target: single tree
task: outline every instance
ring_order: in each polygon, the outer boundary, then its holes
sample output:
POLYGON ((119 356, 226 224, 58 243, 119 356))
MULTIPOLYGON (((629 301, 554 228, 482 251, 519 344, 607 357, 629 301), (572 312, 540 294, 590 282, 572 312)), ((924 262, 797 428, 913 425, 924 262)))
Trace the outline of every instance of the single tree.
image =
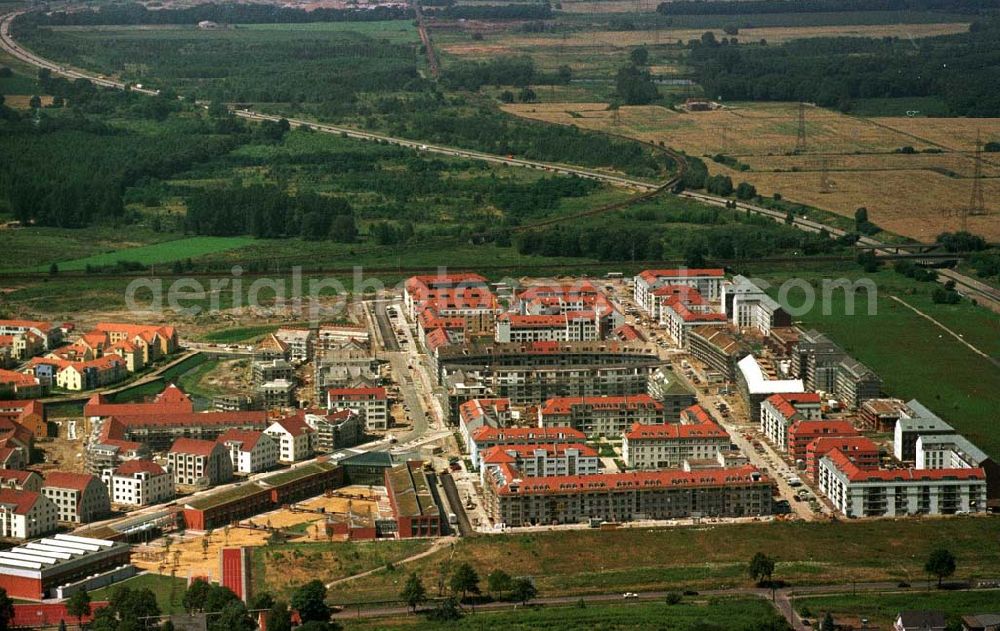
POLYGON ((189 586, 185 592, 182 599, 182 604, 186 612, 190 613, 204 611, 206 601, 211 590, 211 585, 202 579, 195 579, 189 586))
POLYGON ((421 604, 426 601, 427 594, 424 586, 418 575, 415 572, 410 575, 405 584, 401 593, 401 597, 407 605, 413 612, 421 604))
POLYGON ((641 66, 647 65, 649 58, 649 50, 644 46, 640 46, 633 49, 630 53, 630 59, 633 64, 641 66))
POLYGON ((253 595, 248 604, 248 609, 252 611, 269 610, 275 606, 276 602, 273 596, 268 592, 264 591, 253 595))
POLYGON ((8 595, 5 589, 0 588, 0 629, 7 630, 14 615, 13 600, 8 595))
POLYGON ((451 577, 450 582, 450 587, 453 592, 462 594, 463 601, 469 593, 480 594, 479 581, 479 576, 473 567, 467 563, 462 563, 456 568, 451 577))
POLYGON ((930 555, 925 565, 925 571, 938 577, 938 589, 942 584, 943 578, 953 575, 956 569, 956 560, 953 554, 947 549, 936 549, 930 555))
POLYGON ((511 597, 515 600, 525 604, 537 595, 537 590, 530 579, 521 577, 513 580, 511 591, 511 597))
POLYGON ((91 611, 91 598, 88 592, 84 589, 76 592, 71 595, 66 604, 66 609, 67 613, 77 618, 79 627, 82 628, 83 624, 83 618, 90 615, 91 611))
POLYGON ((291 631, 292 627, 291 620, 291 612, 287 603, 283 601, 276 601, 266 616, 267 631, 291 631))
POLYGON ((775 567, 775 563, 773 559, 761 552, 757 552, 751 560, 748 569, 748 573, 751 578, 759 583, 766 581, 770 583, 775 567))
POLYGON ((827 612, 824 617, 822 622, 820 626, 820 631, 835 631, 836 627, 834 620, 831 613, 827 612))
POLYGON ((739 27, 733 24, 728 24, 723 27, 723 32, 728 35, 737 35, 739 32, 739 27))
POLYGON ((330 617, 330 609, 325 601, 327 589, 321 580, 313 580, 301 586, 294 591, 290 600, 291 607, 299 613, 300 618, 304 623, 311 620, 322 621, 328 621, 330 617))
POLYGON ((58 275, 59 271, 59 268, 57 264, 53 262, 50 266, 49 269, 49 274, 50 276, 54 276, 58 275))
POLYGON ((488 590, 495 595, 499 599, 503 599, 503 592, 511 590, 512 584, 512 579, 510 575, 501 569, 497 569, 490 573, 487 577, 488 590))
POLYGON ((67 631, 67 626, 64 619, 60 619, 60 622, 58 627, 58 631, 67 631))

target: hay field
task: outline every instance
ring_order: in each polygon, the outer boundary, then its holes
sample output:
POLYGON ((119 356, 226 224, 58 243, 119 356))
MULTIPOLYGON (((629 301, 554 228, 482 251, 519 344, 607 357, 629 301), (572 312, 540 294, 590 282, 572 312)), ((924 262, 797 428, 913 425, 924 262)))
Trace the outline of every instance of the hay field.
MULTIPOLYGON (((751 168, 742 172, 707 160, 710 172, 730 175, 734 181, 751 181, 764 196, 780 193, 785 199, 814 206, 850 217, 858 206, 867 206, 873 221, 887 230, 917 239, 931 239, 942 231, 960 229, 960 220, 956 213, 969 203, 974 165, 972 156, 977 129, 984 141, 1000 139, 1000 119, 858 118, 815 107, 806 108, 807 151, 801 155, 794 154, 797 134, 798 105, 793 103, 735 104, 730 108, 709 112, 683 113, 656 106, 622 107, 617 125, 605 103, 546 103, 504 106, 507 111, 525 117, 618 133, 671 146, 693 155, 708 156, 724 152, 751 168), (942 153, 895 154, 895 150, 909 145, 919 152, 932 148, 942 153), (823 192, 821 173, 825 161, 831 188, 830 192, 823 192)), ((983 168, 986 205, 991 215, 969 218, 969 228, 991 240, 1000 240, 1000 156, 984 153, 983 168)))

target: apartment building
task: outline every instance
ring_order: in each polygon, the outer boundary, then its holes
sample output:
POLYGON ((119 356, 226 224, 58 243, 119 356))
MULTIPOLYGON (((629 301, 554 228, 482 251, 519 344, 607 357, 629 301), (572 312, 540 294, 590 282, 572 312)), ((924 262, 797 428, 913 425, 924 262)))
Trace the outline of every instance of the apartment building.
POLYGON ((504 464, 510 465, 527 477, 547 477, 598 474, 600 467, 600 458, 596 450, 581 443, 559 444, 498 445, 485 450, 480 457, 480 474, 481 482, 485 483, 487 475, 491 475, 491 470, 504 464))
POLYGON ((173 444, 167 454, 168 467, 176 485, 191 487, 210 487, 231 481, 233 477, 233 464, 226 446, 218 442, 179 437, 173 444))
POLYGON ((70 362, 63 360, 50 359, 45 361, 56 362, 55 382, 58 387, 72 391, 90 390, 120 382, 128 376, 128 370, 126 362, 121 356, 111 354, 87 361, 79 362, 70 362))
POLYGON ((27 540, 42 536, 56 531, 59 519, 59 511, 56 505, 44 495, 34 491, 5 488, 0 490, 0 537, 8 539, 27 540))
POLYGON ((461 404, 459 408, 459 429, 466 451, 472 452, 472 438, 476 431, 482 427, 499 428, 506 428, 512 420, 511 408, 509 399, 485 398, 483 399, 472 399, 461 404))
POLYGON ((275 467, 279 460, 279 445, 273 438, 263 432, 250 430, 230 429, 218 437, 216 441, 225 446, 229 454, 234 473, 248 475, 268 470, 275 467))
POLYGON ((179 337, 176 329, 171 326, 139 325, 99 322, 92 331, 107 334, 110 342, 115 344, 124 340, 129 342, 139 348, 143 356, 143 363, 147 364, 161 357, 175 353, 179 348, 179 337))
POLYGON ((316 432, 306 421, 303 415, 296 411, 296 413, 277 420, 270 425, 264 432, 278 444, 278 461, 284 463, 292 463, 311 458, 316 451, 316 432))
POLYGON ((477 469, 480 465, 480 454, 491 447, 502 445, 524 445, 582 443, 586 441, 586 436, 578 430, 570 428, 553 428, 519 427, 497 428, 482 426, 473 433, 469 452, 471 461, 477 469))
POLYGON ((689 290, 681 294, 668 296, 660 303, 659 312, 659 323, 665 328, 668 335, 677 347, 684 348, 688 347, 688 334, 691 329, 703 327, 724 327, 728 324, 725 314, 718 312, 696 290, 689 290))
POLYGON ((138 507, 158 504, 172 499, 175 495, 173 476, 158 464, 149 460, 132 460, 122 464, 116 469, 108 469, 103 473, 102 478, 109 491, 112 503, 118 505, 125 505, 138 507))
POLYGON ((344 409, 351 409, 363 416, 366 429, 370 431, 384 431, 390 427, 389 402, 386 390, 382 387, 366 387, 364 388, 332 388, 327 391, 327 408, 335 410, 344 409))
POLYGON ((705 365, 707 377, 711 378, 713 373, 718 374, 718 380, 731 382, 736 380, 736 363, 748 354, 748 350, 746 346, 735 338, 726 328, 711 325, 707 326, 696 326, 689 329, 686 334, 687 349, 694 358, 705 365))
POLYGON ((814 393, 787 393, 773 395, 764 400, 760 407, 760 430, 774 446, 786 451, 788 450, 788 428, 797 421, 804 420, 820 420, 822 416, 821 408, 822 404, 819 394, 814 393))
POLYGON ((315 433, 315 451, 319 453, 329 453, 339 449, 355 446, 364 441, 364 419, 358 412, 348 409, 332 412, 321 410, 302 410, 304 420, 315 433))
POLYGON ((498 342, 573 341, 589 341, 601 339, 601 327, 596 313, 589 311, 576 311, 553 315, 524 315, 512 313, 503 313, 496 318, 494 339, 498 342))
POLYGON ((88 474, 55 471, 46 473, 41 493, 49 498, 58 507, 58 518, 60 522, 82 524, 91 522, 104 517, 110 513, 110 497, 107 486, 96 476, 88 474))
POLYGON ((370 335, 367 327, 354 325, 340 324, 321 324, 318 329, 315 342, 315 350, 319 352, 332 351, 341 348, 348 343, 355 343, 367 347, 370 342, 370 335))
POLYGON ((259 385, 277 380, 294 381, 294 368, 288 361, 281 358, 253 361, 251 368, 253 385, 259 385))
POLYGON ((895 425, 893 445, 895 459, 905 462, 915 462, 917 455, 916 443, 921 436, 950 435, 955 433, 954 429, 942 419, 916 400, 912 400, 907 403, 895 425))
MULTIPOLYGON (((17 337, 29 334, 39 337, 43 344, 43 350, 49 350, 56 347, 62 341, 62 329, 48 322, 25 320, 15 320, 5 319, 0 321, 0 335, 17 337)), ((16 357, 23 361, 26 357, 16 357)))
POLYGON ((484 483, 485 507, 494 523, 510 527, 544 524, 580 523, 593 520, 620 522, 648 519, 672 519, 694 516, 717 517, 733 517, 766 515, 772 512, 773 483, 753 467, 704 470, 688 472, 676 470, 587 475, 543 477, 526 477, 509 464, 502 464, 493 470, 484 483))
POLYGON ((826 437, 814 439, 807 447, 806 468, 807 474, 811 480, 818 481, 820 460, 826 455, 834 450, 838 450, 860 469, 865 470, 879 469, 880 463, 880 448, 868 438, 863 436, 849 436, 847 437, 826 437))
POLYGON ((841 362, 848 358, 845 352, 824 334, 812 329, 800 332, 796 348, 792 356, 792 372, 804 381, 805 390, 812 391, 820 391, 831 394, 836 393, 837 385, 837 375, 841 362))
POLYGON ((285 345, 288 359, 293 362, 304 362, 309 361, 312 357, 316 334, 314 330, 306 328, 280 328, 274 333, 275 337, 285 345))
POLYGON ((38 473, 33 471, 9 469, 0 469, 0 489, 9 489, 41 492, 41 488, 43 484, 43 477, 38 473))
POLYGON ((720 268, 714 269, 693 269, 654 269, 644 270, 634 278, 633 291, 633 299, 639 305, 650 315, 654 316, 656 308, 656 300, 653 294, 655 290, 665 285, 676 285, 690 287, 696 290, 709 301, 714 301, 719 299, 721 295, 721 289, 724 278, 724 270, 720 268))
POLYGON ((736 384, 750 415, 752 421, 760 422, 761 405, 769 397, 775 394, 802 393, 806 391, 802 379, 779 379, 773 366, 769 365, 767 370, 755 356, 748 354, 736 363, 736 384))
POLYGON ((882 387, 882 380, 875 372, 860 362, 848 356, 838 364, 835 393, 839 401, 849 410, 856 410, 867 400, 876 399, 881 395, 882 387))
POLYGON ((41 397, 47 387, 51 384, 51 380, 44 380, 32 372, 27 374, 9 370, 0 369, 0 397, 7 399, 31 399, 41 397))
POLYGON ((1000 507, 1000 464, 962 435, 956 434, 926 434, 918 437, 915 447, 917 469, 949 469, 982 468, 986 477, 988 507, 993 511, 1000 507))
POLYGON ((765 337, 769 336, 772 328, 792 326, 791 316, 782 308, 780 304, 749 279, 741 275, 733 276, 731 283, 723 283, 721 305, 730 322, 741 329, 750 329, 765 337))
POLYGON ((788 428, 786 452, 796 461, 801 460, 806 462, 808 446, 813 440, 826 437, 851 437, 860 435, 849 421, 843 420, 800 420, 795 422, 788 428))
POLYGON ((848 517, 891 517, 923 514, 932 515, 985 512, 987 504, 987 490, 984 470, 978 468, 921 470, 917 469, 869 470, 861 469, 839 450, 834 450, 820 459, 818 487, 842 514, 848 517))
POLYGON ((647 386, 647 392, 652 399, 663 405, 663 422, 675 422, 679 420, 682 412, 697 403, 696 394, 675 372, 667 367, 660 367, 650 375, 647 386))
POLYGON ((460 318, 464 320, 466 333, 492 332, 495 318, 502 310, 484 277, 477 274, 468 273, 462 274, 419 275, 411 277, 405 282, 403 296, 406 313, 411 322, 416 322, 421 313, 428 309, 435 317, 448 318, 460 318))
POLYGON ((721 426, 710 420, 694 423, 674 423, 651 425, 636 424, 624 434, 622 446, 622 455, 627 467, 631 469, 644 470, 680 467, 686 460, 701 460, 716 459, 719 453, 728 450, 731 442, 729 435, 721 426))
POLYGON ((549 399, 538 411, 538 426, 544 428, 574 428, 588 435, 617 436, 636 423, 655 424, 664 421, 664 406, 647 394, 639 394, 630 396, 572 397, 561 397, 549 399))

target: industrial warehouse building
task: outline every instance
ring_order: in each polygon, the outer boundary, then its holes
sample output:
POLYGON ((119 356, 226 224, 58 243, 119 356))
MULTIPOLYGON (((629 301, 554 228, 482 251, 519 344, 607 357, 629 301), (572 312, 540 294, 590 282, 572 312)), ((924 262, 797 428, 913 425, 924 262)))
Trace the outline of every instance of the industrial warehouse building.
POLYGON ((29 600, 40 600, 48 598, 68 596, 73 591, 84 588, 93 589, 132 575, 136 571, 130 564, 130 548, 129 544, 63 534, 33 541, 0 553, 0 585, 10 597, 29 600))

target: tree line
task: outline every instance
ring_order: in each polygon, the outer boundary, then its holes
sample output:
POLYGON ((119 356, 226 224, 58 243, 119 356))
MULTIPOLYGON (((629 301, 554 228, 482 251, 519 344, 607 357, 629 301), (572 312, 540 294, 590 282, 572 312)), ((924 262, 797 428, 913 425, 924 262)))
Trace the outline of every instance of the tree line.
POLYGON ((857 12, 864 11, 927 11, 977 13, 984 10, 1000 8, 1000 0, 787 0, 757 0, 750 2, 743 0, 677 0, 669 2, 662 2, 657 7, 657 12, 666 15, 748 15, 782 13, 857 12))
POLYGON ((434 18, 458 20, 539 20, 552 19, 554 15, 551 6, 547 3, 532 3, 496 5, 456 5, 441 7, 429 7, 424 10, 427 15, 434 18))
POLYGON ((572 78, 572 70, 567 66, 563 66, 553 73, 544 73, 537 70, 531 57, 527 56, 501 57, 485 61, 463 61, 450 65, 442 75, 442 80, 447 88, 475 91, 486 85, 502 86, 506 85, 522 87, 533 84, 562 85, 568 84, 572 78))
POLYGON ((1000 116, 1000 94, 992 87, 1000 84, 1000 23, 996 19, 973 22, 968 33, 915 40, 856 38, 848 37, 792 41, 780 46, 734 46, 702 45, 692 48, 689 61, 706 93, 720 96, 726 101, 805 101, 850 112, 853 100, 874 98, 935 97, 944 103, 952 116, 1000 116))
POLYGON ((378 6, 371 9, 340 9, 320 8, 308 10, 265 4, 206 3, 184 8, 160 8, 153 10, 137 3, 103 5, 91 10, 42 12, 28 14, 19 19, 47 26, 63 26, 165 24, 196 24, 203 21, 230 24, 306 23, 315 22, 359 22, 413 19, 412 9, 400 7, 378 6))

